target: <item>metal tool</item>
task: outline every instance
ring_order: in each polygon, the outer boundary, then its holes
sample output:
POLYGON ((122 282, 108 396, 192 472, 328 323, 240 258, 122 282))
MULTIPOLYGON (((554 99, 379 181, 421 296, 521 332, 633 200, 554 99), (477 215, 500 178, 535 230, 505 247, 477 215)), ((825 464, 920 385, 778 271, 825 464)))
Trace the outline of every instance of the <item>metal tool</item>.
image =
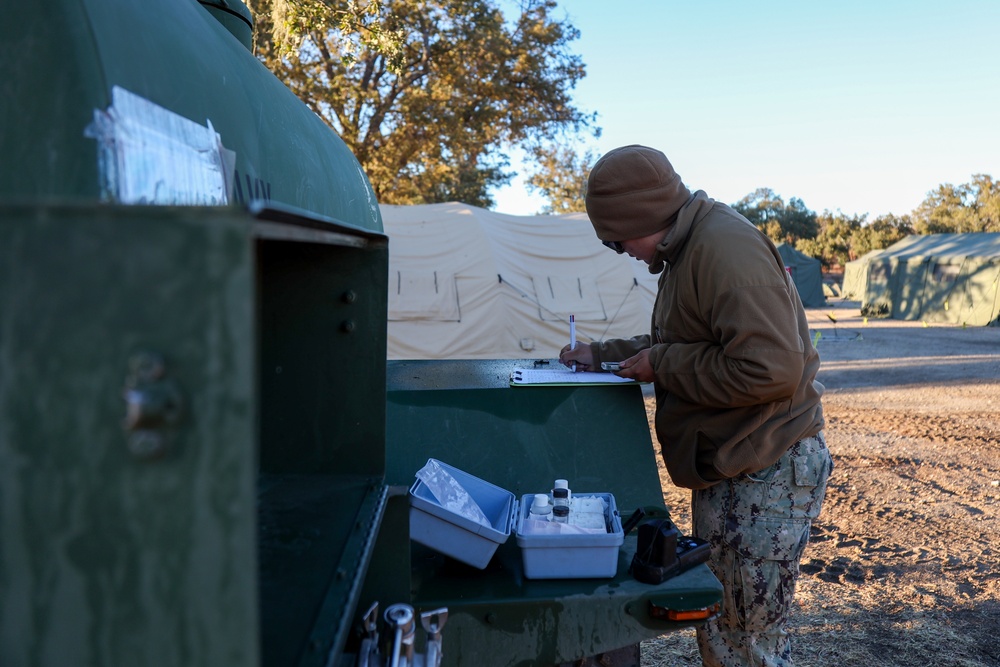
POLYGON ((378 625, 378 603, 377 601, 372 604, 364 615, 362 621, 365 636, 362 641, 358 656, 357 667, 379 667, 379 648, 378 644, 379 640, 378 625))
POLYGON ((447 620, 448 614, 447 608, 439 608, 421 614, 421 625, 428 636, 427 643, 426 657, 424 667, 440 667, 442 655, 442 645, 441 632, 447 620))
POLYGON ((378 603, 374 602, 362 618, 364 637, 355 663, 356 667, 440 667, 442 660, 442 630, 448 618, 448 609, 444 607, 420 613, 420 625, 427 634, 426 654, 415 653, 416 624, 414 607, 401 603, 389 606, 383 616, 385 627, 385 646, 380 648, 380 634, 378 630, 378 603))
POLYGON ((384 616, 388 632, 393 636, 389 667, 413 667, 415 629, 414 616, 414 610, 410 605, 399 603, 389 606, 386 610, 384 616))

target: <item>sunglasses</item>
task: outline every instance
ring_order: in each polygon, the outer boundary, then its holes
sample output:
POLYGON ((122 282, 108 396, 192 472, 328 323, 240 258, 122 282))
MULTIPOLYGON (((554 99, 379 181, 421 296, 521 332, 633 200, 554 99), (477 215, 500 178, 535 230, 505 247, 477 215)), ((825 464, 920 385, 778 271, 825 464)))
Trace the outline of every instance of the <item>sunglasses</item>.
POLYGON ((621 242, 615 241, 602 241, 603 245, 619 254, 624 254, 624 248, 621 242))

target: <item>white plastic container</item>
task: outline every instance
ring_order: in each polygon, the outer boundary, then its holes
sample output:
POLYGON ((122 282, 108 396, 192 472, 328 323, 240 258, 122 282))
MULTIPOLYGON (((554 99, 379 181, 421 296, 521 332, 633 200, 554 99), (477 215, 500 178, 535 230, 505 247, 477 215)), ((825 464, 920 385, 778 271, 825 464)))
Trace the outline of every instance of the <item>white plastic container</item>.
POLYGON ((530 579, 610 578, 617 574, 619 549, 624 540, 622 525, 613 494, 606 493, 574 493, 574 497, 596 496, 604 499, 608 507, 606 518, 610 532, 604 534, 528 535, 522 534, 522 525, 529 513, 534 494, 525 494, 519 502, 512 493, 440 461, 436 462, 455 477, 478 504, 492 525, 485 526, 442 507, 421 480, 416 480, 409 490, 410 507, 410 535, 412 540, 481 570, 488 565, 497 548, 507 540, 516 525, 517 543, 521 550, 524 575, 530 579))
POLYGON ((527 508, 533 495, 526 495, 522 498, 516 530, 516 539, 522 554, 522 561, 525 577, 531 579, 602 578, 614 577, 617 573, 619 550, 624 540, 624 533, 614 497, 608 493, 574 493, 574 498, 599 497, 604 499, 608 506, 606 518, 610 532, 603 534, 536 535, 524 534, 522 530, 523 523, 527 518, 527 508))
POLYGON ((425 545, 474 567, 481 569, 486 567, 500 544, 504 543, 509 538, 516 515, 515 508, 517 504, 512 493, 442 462, 436 461, 456 479, 477 503, 492 525, 486 526, 442 507, 424 483, 418 479, 409 490, 410 506, 410 536, 412 540, 425 545))

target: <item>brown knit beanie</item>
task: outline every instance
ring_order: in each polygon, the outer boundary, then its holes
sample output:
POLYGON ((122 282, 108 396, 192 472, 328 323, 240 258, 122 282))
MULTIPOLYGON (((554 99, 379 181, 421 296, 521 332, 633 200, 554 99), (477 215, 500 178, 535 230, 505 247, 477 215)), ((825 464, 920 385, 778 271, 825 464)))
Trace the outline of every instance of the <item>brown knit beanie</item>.
POLYGON ((622 241, 644 237, 665 229, 669 221, 690 197, 690 193, 664 154, 657 150, 637 144, 613 149, 596 162, 588 178, 585 202, 587 212, 598 237, 605 241, 622 241))

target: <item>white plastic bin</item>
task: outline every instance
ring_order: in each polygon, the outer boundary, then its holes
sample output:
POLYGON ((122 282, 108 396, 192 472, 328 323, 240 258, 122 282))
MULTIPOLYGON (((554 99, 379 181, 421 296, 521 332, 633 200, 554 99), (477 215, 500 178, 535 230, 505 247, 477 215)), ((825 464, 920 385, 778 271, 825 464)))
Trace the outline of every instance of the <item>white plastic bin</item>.
POLYGON ((486 526, 442 507, 424 483, 418 479, 409 490, 410 506, 410 539, 481 570, 487 566, 497 548, 509 538, 514 519, 516 502, 512 493, 489 483, 445 463, 436 461, 459 482, 476 502, 492 525, 486 526))
POLYGON ((516 524, 517 543, 521 550, 524 575, 530 579, 609 578, 617 574, 619 550, 624 540, 623 528, 614 497, 611 493, 573 493, 574 497, 601 497, 607 505, 606 520, 609 532, 604 534, 524 535, 521 527, 527 517, 534 494, 525 494, 519 502, 512 493, 438 460, 432 458, 455 478, 478 504, 492 525, 486 526, 442 507, 422 481, 417 479, 409 490, 410 508, 410 535, 412 540, 481 570, 488 565, 497 548, 507 540, 516 524))
POLYGON ((522 496, 516 530, 516 539, 522 554, 522 561, 525 577, 532 579, 597 578, 610 578, 617 574, 619 548, 624 542, 624 533, 614 496, 608 493, 573 493, 573 498, 598 497, 603 498, 607 504, 606 520, 610 532, 603 534, 532 535, 523 534, 522 525, 527 518, 533 494, 522 496))

